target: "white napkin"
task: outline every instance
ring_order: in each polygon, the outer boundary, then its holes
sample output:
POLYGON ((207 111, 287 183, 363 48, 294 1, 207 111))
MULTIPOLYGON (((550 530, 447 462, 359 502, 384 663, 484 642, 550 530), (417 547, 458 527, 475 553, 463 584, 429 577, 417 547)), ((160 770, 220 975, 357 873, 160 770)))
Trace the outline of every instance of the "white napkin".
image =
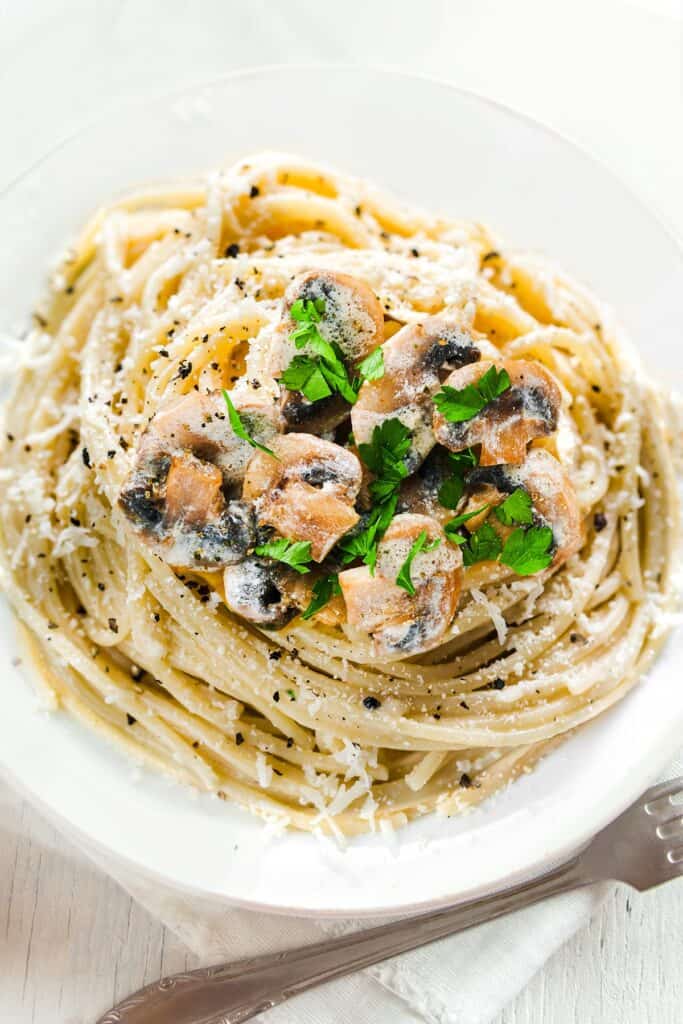
MULTIPOLYGON (((488 1024, 561 944, 589 919, 608 889, 603 885, 567 895, 450 938, 303 995, 259 1018, 267 1024, 462 1024, 488 1024)), ((163 884, 153 883, 99 850, 84 845, 42 809, 41 814, 19 815, 15 811, 22 798, 0 783, 0 836, 11 820, 30 831, 33 844, 44 846, 46 856, 86 857, 117 882, 138 902, 173 931, 206 965, 316 941, 328 935, 372 925, 371 921, 318 920, 254 913, 183 894, 163 884), (55 832, 64 840, 55 851, 55 832)))
MULTIPOLYGON (((567 894, 444 940, 302 995, 258 1018, 268 1024, 488 1024, 528 982, 535 972, 578 928, 586 924, 610 888, 607 884, 567 894)), ((148 882, 129 868, 80 843, 71 847, 75 858, 84 853, 172 931, 207 965, 317 941, 327 935, 369 926, 372 922, 303 919, 231 909, 207 900, 181 894, 167 886, 148 882)), ((10 802, 20 799, 4 787, 0 788, 0 831, 10 802)), ((37 833, 34 824, 31 837, 51 847, 50 829, 37 833)), ((683 775, 683 750, 666 776, 683 775)))

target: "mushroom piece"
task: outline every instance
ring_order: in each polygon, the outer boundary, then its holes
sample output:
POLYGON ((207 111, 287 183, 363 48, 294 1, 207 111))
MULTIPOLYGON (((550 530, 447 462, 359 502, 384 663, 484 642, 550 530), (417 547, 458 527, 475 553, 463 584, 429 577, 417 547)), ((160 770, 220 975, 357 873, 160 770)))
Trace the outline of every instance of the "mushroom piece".
POLYGON ((225 601, 229 609, 243 618, 264 628, 279 629, 285 626, 307 605, 310 598, 310 588, 300 575, 279 562, 250 555, 238 564, 225 569, 224 576, 225 601))
MULTIPOLYGON (((296 301, 319 303, 323 308, 316 326, 319 333, 324 340, 338 347, 346 364, 351 371, 375 348, 383 342, 384 318, 382 308, 376 296, 366 283, 352 276, 328 270, 312 270, 296 276, 284 295, 282 317, 274 335, 270 356, 270 371, 274 377, 279 378, 296 355, 314 355, 305 345, 299 350, 289 336, 300 324, 291 316, 291 309, 296 301)), ((315 431, 320 434, 332 430, 348 416, 349 406, 338 393, 311 403, 301 392, 283 389, 281 407, 283 417, 289 431, 315 431)))
MULTIPOLYGON (((119 494, 118 503, 129 525, 139 537, 168 563, 180 568, 215 568, 233 563, 243 557, 254 538, 253 512, 239 500, 230 500, 231 493, 237 498, 246 466, 253 449, 233 432, 221 391, 204 394, 192 391, 163 405, 152 418, 139 441, 134 465, 119 494)), ((278 430, 278 414, 273 402, 258 402, 248 395, 236 396, 234 401, 248 430, 259 440, 267 441, 278 430)))
POLYGON ((373 638, 376 654, 385 658, 414 655, 438 645, 455 615, 462 584, 462 554, 449 543, 439 523, 431 517, 417 514, 400 514, 393 519, 379 545, 374 577, 367 566, 349 569, 339 574, 339 581, 346 605, 348 622, 370 634, 373 638), (409 575, 416 592, 412 595, 395 582, 414 545, 424 530, 428 544, 438 541, 438 545, 430 550, 422 550, 414 556, 409 575))
POLYGON ((556 429, 561 402, 561 393, 557 383, 549 371, 538 362, 502 359, 494 361, 484 360, 474 366, 467 366, 456 370, 445 380, 445 386, 460 390, 477 383, 493 366, 499 371, 504 369, 510 377, 511 386, 470 418, 460 422, 450 422, 438 408, 433 408, 433 428, 437 441, 454 452, 461 451, 471 446, 481 445, 480 466, 523 463, 529 442, 535 438, 550 434, 556 429))
POLYGON ((374 428, 387 419, 398 418, 412 433, 411 449, 406 460, 407 469, 412 473, 430 451, 435 442, 432 426, 432 397, 449 371, 477 362, 481 356, 480 348, 454 317, 433 316, 420 323, 406 325, 383 345, 384 374, 381 378, 363 383, 351 414, 352 429, 357 443, 370 442, 374 428))
POLYGON ((222 489, 222 475, 218 467, 202 461, 186 452, 169 455, 152 456, 139 462, 120 494, 118 503, 136 534, 167 563, 178 568, 218 568, 240 560, 253 542, 255 531, 253 512, 249 506, 238 500, 226 501, 222 489))
POLYGON ((360 517, 353 507, 362 482, 362 470, 358 458, 348 449, 311 435, 294 433, 278 437, 273 443, 274 457, 259 451, 252 455, 244 480, 243 499, 254 503, 258 524, 272 527, 282 536, 294 541, 310 541, 312 559, 321 562, 341 537, 355 525, 360 517))
MULTIPOLYGON (((149 452, 189 450, 196 457, 217 466, 222 471, 224 486, 240 485, 253 450, 249 443, 235 434, 230 424, 227 407, 221 390, 213 390, 205 393, 193 391, 162 405, 150 421, 140 440, 138 452, 142 458, 149 452)), ((235 390, 230 396, 245 428, 252 438, 262 444, 267 444, 271 438, 281 431, 282 424, 276 404, 267 394, 261 399, 255 391, 235 390)))
MULTIPOLYGON (((531 498, 534 525, 551 527, 553 534, 553 558, 549 568, 557 568, 582 547, 585 537, 582 515, 573 486, 561 463, 545 450, 540 448, 531 450, 521 466, 493 466, 474 469, 468 477, 467 486, 468 499, 464 511, 468 512, 487 504, 492 508, 502 503, 508 495, 520 487, 526 490, 531 498)), ((467 522, 466 527, 471 531, 476 530, 487 513, 474 517, 467 522)), ((497 522, 496 529, 501 533, 511 532, 497 522)))

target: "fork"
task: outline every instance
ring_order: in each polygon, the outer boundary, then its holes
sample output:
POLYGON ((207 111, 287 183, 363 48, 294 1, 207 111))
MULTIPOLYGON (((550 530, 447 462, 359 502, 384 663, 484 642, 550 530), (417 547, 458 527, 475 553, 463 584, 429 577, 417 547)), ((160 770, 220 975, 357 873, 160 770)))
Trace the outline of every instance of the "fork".
POLYGON ((683 808, 673 802, 683 796, 683 776, 650 789, 570 859, 538 877, 480 898, 299 948, 170 976, 140 990, 103 1015, 96 1024, 240 1024, 308 989, 566 891, 603 881, 621 881, 642 892, 683 875, 683 808))

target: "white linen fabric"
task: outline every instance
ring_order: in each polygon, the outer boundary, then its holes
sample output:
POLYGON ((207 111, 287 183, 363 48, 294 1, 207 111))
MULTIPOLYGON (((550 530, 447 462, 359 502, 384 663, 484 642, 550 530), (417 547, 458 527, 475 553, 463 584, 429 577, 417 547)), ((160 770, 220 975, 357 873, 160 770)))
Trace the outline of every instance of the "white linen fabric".
MULTIPOLYGON (((304 994, 256 1018, 266 1024, 487 1024, 524 986, 551 955, 590 918, 610 890, 607 883, 569 893, 438 942, 304 994)), ((217 904, 144 878, 129 867, 69 836, 70 852, 75 857, 86 856, 130 893, 132 897, 172 931, 207 965, 315 942, 329 935, 371 926, 373 920, 327 920, 258 913, 217 904)), ((10 803, 22 799, 6 785, 0 786, 0 832, 10 803)), ((665 778, 683 774, 683 749, 665 778)), ((43 835, 34 836, 50 847, 52 830, 46 827, 43 835)), ((62 833, 65 826, 52 822, 62 833)))

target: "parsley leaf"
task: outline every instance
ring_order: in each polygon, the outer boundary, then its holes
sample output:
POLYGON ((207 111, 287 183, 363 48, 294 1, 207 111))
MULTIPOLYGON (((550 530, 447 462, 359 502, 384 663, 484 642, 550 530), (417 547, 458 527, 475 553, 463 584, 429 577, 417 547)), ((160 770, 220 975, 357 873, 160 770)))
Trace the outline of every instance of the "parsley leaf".
POLYGON ((284 563, 302 574, 310 572, 309 568, 305 563, 311 562, 311 544, 308 540, 295 542, 286 538, 277 538, 254 548, 256 555, 270 558, 284 563))
POLYGON ((373 575, 377 556, 377 545, 392 519, 395 512, 399 496, 394 492, 387 501, 376 506, 372 511, 362 531, 354 534, 349 534, 342 538, 338 545, 343 554, 344 565, 348 563, 359 557, 363 562, 369 566, 373 575))
POLYGON ((410 449, 411 439, 411 432, 398 418, 391 418, 374 427, 370 443, 359 443, 358 450, 363 461, 378 479, 391 479, 395 484, 408 475, 404 460, 410 449))
POLYGON ((448 422, 461 422, 471 419, 480 412, 491 402, 511 387, 510 377, 505 369, 498 371, 495 366, 491 366, 484 374, 476 384, 468 384, 462 389, 457 389, 445 384, 433 399, 435 405, 448 422))
POLYGON ((432 541, 428 543, 427 536, 427 531, 423 529, 412 545, 406 559, 400 569, 395 581, 397 585, 401 587, 408 592, 411 596, 415 594, 415 588, 410 575, 413 561, 417 554, 423 551, 428 552, 435 549, 441 543, 440 538, 436 538, 432 541))
POLYGON ((337 574, 333 574, 317 579, 313 586, 313 595, 309 604, 302 614, 302 618, 307 620, 313 616, 319 611, 335 596, 341 595, 342 591, 339 583, 337 574))
POLYGON ((444 507, 450 509, 456 509, 464 491, 464 480, 462 476, 454 475, 443 483, 439 489, 438 494, 438 501, 444 507))
POLYGON ((457 528, 469 520, 477 516, 488 509, 491 506, 488 503, 470 512, 461 514, 448 521, 444 527, 444 531, 448 534, 457 530, 457 528))
POLYGON ((239 437, 253 447, 277 459, 279 458, 271 449, 261 444, 252 438, 244 426, 240 416, 233 404, 226 389, 222 389, 222 394, 228 410, 229 419, 232 430, 239 437))
POLYGON ((349 378, 339 346, 329 342, 321 335, 317 325, 322 321, 325 310, 325 300, 320 298, 313 300, 296 300, 290 308, 290 316, 299 325, 289 334, 297 349, 308 348, 311 354, 303 357, 295 357, 282 375, 283 384, 291 390, 301 390, 310 401, 316 401, 337 391, 351 404, 355 403, 357 394, 349 378), (288 380, 294 384, 299 380, 301 387, 292 386, 288 380), (304 377, 304 368, 310 372, 304 377), (312 393, 307 393, 305 387, 312 393))
POLYGON ((371 381, 377 380, 383 377, 385 370, 382 346, 378 346, 359 364, 358 369, 361 376, 364 380, 371 381))
POLYGON ((463 494, 465 475, 469 468, 478 466, 478 456, 472 448, 468 448, 461 452, 448 452, 449 461, 453 468, 453 475, 442 484, 437 495, 439 503, 446 508, 452 509, 456 508, 463 494))
POLYGON ((470 536, 467 542, 463 547, 463 560, 466 567, 478 562, 488 560, 495 560, 501 552, 502 543, 495 529, 489 523, 485 523, 470 536))
POLYGON ((500 561, 511 568, 519 575, 531 575, 547 567, 552 560, 552 554, 549 550, 553 541, 553 533, 549 526, 526 529, 518 528, 507 538, 500 557, 500 561))
POLYGON ((476 467, 479 463, 478 454, 470 447, 460 452, 448 452, 449 459, 453 464, 456 471, 462 472, 466 472, 468 467, 476 467))
POLYGON ((513 491, 500 505, 495 508, 495 514, 499 521, 505 525, 522 524, 529 524, 533 523, 533 517, 531 497, 525 489, 520 487, 513 491))
POLYGON ((375 478, 369 486, 370 494, 377 504, 372 510, 364 528, 360 533, 351 533, 340 540, 339 547, 344 554, 345 565, 357 558, 362 559, 374 571, 377 555, 377 546, 395 513, 398 500, 398 489, 402 480, 409 474, 404 460, 410 449, 411 433, 399 419, 391 418, 374 427, 370 443, 359 443, 358 448, 362 460, 373 473, 375 478))
POLYGON ((332 391, 325 378, 317 361, 307 356, 295 356, 280 378, 285 387, 292 391, 300 391, 309 401, 314 402, 331 395, 332 391))
POLYGON ((511 387, 511 381, 508 373, 505 369, 497 370, 495 366, 491 366, 479 380, 476 386, 486 405, 493 401, 511 387))

